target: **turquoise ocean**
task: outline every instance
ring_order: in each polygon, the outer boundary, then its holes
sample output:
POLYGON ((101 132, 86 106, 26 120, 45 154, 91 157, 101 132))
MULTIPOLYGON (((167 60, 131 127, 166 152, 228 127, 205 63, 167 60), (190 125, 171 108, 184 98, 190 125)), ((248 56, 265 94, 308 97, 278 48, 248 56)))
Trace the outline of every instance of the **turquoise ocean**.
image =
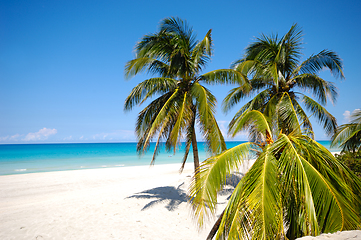
MULTIPOLYGON (((149 150, 144 154, 140 156, 136 150, 136 143, 75 143, 71 144, 8 144, 0 145, 0 175, 23 174, 28 173, 58 171, 86 169, 134 166, 149 165, 151 160, 155 144, 151 144, 149 150)), ((181 144, 176 152, 168 152, 162 147, 156 159, 155 164, 160 164, 181 163, 185 147, 184 144, 181 144)), ((199 141, 198 145, 200 158, 201 162, 208 157, 205 148, 205 143, 199 141)), ((330 149, 330 141, 317 141, 326 147, 331 151, 340 151, 337 149, 330 149)), ((242 143, 238 141, 229 141, 226 146, 230 148, 242 143)), ((188 157, 188 162, 192 162, 193 155, 190 153, 188 157)))

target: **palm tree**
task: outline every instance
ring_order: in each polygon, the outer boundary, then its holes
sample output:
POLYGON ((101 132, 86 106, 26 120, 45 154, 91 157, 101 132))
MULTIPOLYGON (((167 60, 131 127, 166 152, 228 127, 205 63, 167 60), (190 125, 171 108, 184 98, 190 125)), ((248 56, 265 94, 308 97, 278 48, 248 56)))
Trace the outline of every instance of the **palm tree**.
POLYGON ((332 103, 336 100, 338 94, 335 85, 331 82, 325 80, 318 76, 319 72, 324 69, 329 69, 336 78, 344 78, 342 70, 342 61, 336 53, 328 50, 323 50, 317 54, 311 56, 303 62, 300 61, 301 51, 301 44, 302 30, 295 24, 291 28, 284 36, 280 38, 276 35, 268 36, 262 34, 256 41, 248 46, 244 57, 236 61, 232 64, 233 68, 249 78, 251 87, 245 85, 232 89, 223 102, 224 110, 227 111, 244 98, 254 96, 254 98, 245 104, 236 114, 230 123, 230 129, 234 128, 237 124, 248 111, 254 110, 258 110, 266 114, 264 110, 266 103, 270 102, 275 103, 283 96, 283 93, 288 93, 292 100, 292 105, 295 109, 303 127, 307 129, 307 135, 314 137, 310 120, 301 106, 300 99, 308 111, 309 110, 323 126, 327 134, 333 134, 337 126, 336 118, 331 115, 323 106, 326 105, 328 97, 332 103), (297 90, 309 91, 317 99, 315 100, 297 90))
POLYGON ((161 20, 159 32, 153 34, 145 35, 135 47, 136 57, 125 65, 126 77, 131 77, 143 71, 157 76, 145 80, 134 87, 125 101, 125 110, 131 110, 136 104, 141 104, 152 97, 157 97, 139 113, 136 125, 136 132, 138 139, 137 150, 141 153, 148 149, 150 141, 157 136, 152 162, 153 163, 159 148, 160 141, 165 140, 166 149, 175 149, 181 139, 185 139, 186 149, 181 170, 183 168, 191 146, 193 150, 195 170, 199 165, 199 160, 195 129, 197 122, 209 149, 212 154, 219 153, 226 149, 225 142, 214 116, 216 103, 216 99, 208 89, 200 83, 214 84, 219 83, 236 83, 241 84, 245 81, 239 72, 232 70, 217 70, 202 74, 200 73, 210 59, 212 52, 212 45, 211 30, 208 31, 203 40, 197 41, 192 29, 187 23, 178 18, 171 18, 161 20))
POLYGON ((222 189, 228 177, 247 159, 255 157, 255 162, 235 188, 221 217, 216 239, 293 239, 303 236, 360 228, 361 181, 341 163, 324 147, 303 132, 309 129, 303 128, 298 119, 298 112, 293 106, 292 97, 287 92, 282 94, 276 106, 277 115, 281 117, 278 122, 257 110, 248 111, 237 124, 234 134, 247 129, 253 132, 253 136, 258 136, 257 140, 241 144, 225 151, 217 156, 211 157, 202 163, 196 176, 197 181, 192 181, 190 188, 191 203, 201 226, 205 217, 211 213, 215 213, 217 201, 217 192, 222 189), (287 134, 283 130, 284 126, 288 129, 287 134))
POLYGON ((338 127, 336 133, 333 135, 332 140, 331 146, 335 146, 338 145, 341 147, 343 152, 352 152, 354 155, 357 151, 361 153, 361 111, 360 109, 356 109, 351 115, 351 119, 350 123, 342 125, 338 127))

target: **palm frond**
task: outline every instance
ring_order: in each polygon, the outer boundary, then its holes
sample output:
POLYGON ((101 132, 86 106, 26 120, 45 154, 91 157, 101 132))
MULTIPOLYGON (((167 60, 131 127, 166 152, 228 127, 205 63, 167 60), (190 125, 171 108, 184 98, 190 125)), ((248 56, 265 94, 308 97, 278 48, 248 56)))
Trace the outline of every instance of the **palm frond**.
POLYGON ((300 123, 298 120, 298 116, 297 112, 294 107, 292 100, 289 94, 284 92, 281 96, 277 105, 277 114, 279 117, 280 122, 279 123, 279 129, 286 133, 299 134, 301 133, 300 123))
MULTIPOLYGON (((187 119, 191 118, 192 114, 187 104, 189 105, 189 101, 187 101, 188 96, 187 95, 187 91, 184 95, 182 100, 177 102, 177 105, 179 105, 176 123, 175 123, 171 132, 168 140, 168 144, 172 146, 176 146, 180 138, 180 136, 183 131, 186 127, 187 119)), ((176 149, 174 147, 174 153, 176 149)))
POLYGON ((272 132, 268 123, 270 121, 262 113, 256 110, 253 110, 246 113, 241 117, 243 118, 239 118, 232 129, 232 136, 235 136, 238 132, 249 129, 255 129, 258 133, 263 135, 264 136, 271 136, 272 132))
POLYGON ((231 89, 225 98, 222 103, 222 109, 225 113, 229 111, 235 105, 245 98, 251 96, 254 92, 259 91, 266 87, 269 84, 263 80, 265 79, 261 79, 253 78, 250 81, 250 86, 241 86, 231 89))
POLYGON ((137 58, 127 62, 125 66, 125 78, 128 79, 142 72, 147 70, 149 73, 156 74, 158 73, 162 76, 167 75, 168 70, 169 66, 163 62, 159 60, 147 57, 143 57, 141 58, 137 58))
POLYGON ((303 95, 303 101, 307 109, 314 114, 317 120, 322 124, 323 124, 323 127, 328 135, 335 133, 337 126, 337 121, 335 117, 330 114, 327 110, 318 103, 309 97, 305 95, 303 95))
POLYGON ((194 178, 198 181, 193 180, 190 186, 190 200, 194 208, 194 213, 198 220, 199 225, 202 225, 205 217, 209 215, 208 211, 214 213, 217 202, 217 192, 221 190, 226 181, 227 176, 240 167, 244 160, 248 159, 252 145, 251 143, 244 143, 227 150, 216 156, 209 158, 202 163, 194 178))
POLYGON ((162 138, 168 124, 168 122, 166 121, 164 121, 161 128, 160 129, 158 133, 158 137, 155 147, 152 158, 150 165, 154 165, 155 159, 160 150, 159 148, 159 144, 162 138))
POLYGON ((125 101, 124 108, 124 110, 130 110, 136 105, 143 102, 154 95, 159 94, 164 94, 175 90, 177 86, 177 82, 175 79, 169 78, 151 78, 140 83, 135 87, 133 88, 131 92, 127 97, 125 101))
POLYGON ((342 70, 343 66, 342 61, 338 54, 332 51, 327 50, 323 50, 319 53, 314 55, 312 55, 299 66, 299 68, 295 69, 295 74, 299 72, 302 74, 305 73, 317 74, 318 73, 325 68, 328 68, 335 77, 343 79, 344 75, 342 70))
POLYGON ((300 50, 301 50, 303 31, 296 23, 290 29, 280 41, 278 45, 278 52, 275 61, 279 69, 283 76, 287 78, 290 73, 297 67, 301 54, 300 50))
MULTIPOLYGON (((296 224, 302 233, 302 235, 319 235, 320 231, 317 220, 317 212, 315 208, 314 199, 312 195, 312 186, 308 179, 306 171, 302 163, 302 156, 297 151, 290 138, 286 134, 281 134, 277 141, 275 151, 280 151, 280 146, 282 150, 279 160, 280 167, 282 174, 283 191, 288 192, 288 197, 292 197, 298 201, 300 201, 293 206, 289 208, 297 207, 298 217, 290 215, 288 224, 291 226, 296 224)), ((296 234, 293 234, 294 228, 290 226, 291 234, 296 236, 294 237, 300 237, 296 234)))
POLYGON ((237 87, 232 89, 231 89, 227 95, 224 99, 222 104, 222 108, 223 112, 227 112, 235 105, 248 96, 248 93, 245 92, 242 87, 237 87))
POLYGON ((196 107, 198 112, 198 116, 200 127, 207 144, 209 150, 212 154, 216 154, 221 152, 226 149, 226 145, 222 134, 219 128, 214 116, 215 112, 216 100, 214 96, 208 89, 196 82, 192 86, 191 91, 191 95, 195 97, 197 103, 196 107))
MULTIPOLYGON (((152 122, 149 127, 149 130, 145 136, 144 142, 143 145, 146 146, 150 143, 149 142, 161 125, 170 118, 171 114, 169 113, 175 113, 177 112, 173 104, 175 98, 177 97, 178 93, 178 89, 176 89, 172 95, 167 100, 162 108, 157 113, 155 118, 152 122)), ((143 148, 143 152, 145 150, 144 146, 143 148)))
POLYGON ((292 101, 294 108, 297 113, 297 116, 299 120, 304 136, 305 135, 310 136, 313 140, 314 138, 314 134, 313 130, 312 125, 309 118, 302 108, 298 102, 299 101, 292 101))
POLYGON ((327 98, 329 98, 333 104, 334 103, 335 103, 338 96, 338 94, 336 86, 331 82, 326 81, 314 74, 305 73, 297 76, 293 79, 290 81, 293 81, 292 86, 295 87, 300 87, 298 88, 308 91, 306 90, 311 90, 313 95, 313 97, 314 95, 323 106, 327 103, 327 98))
POLYGON ((337 128, 336 133, 333 135, 331 145, 333 147, 337 146, 344 147, 346 143, 350 141, 350 140, 355 134, 355 126, 352 124, 343 124, 337 128))
POLYGON ((235 189, 228 203, 218 232, 217 239, 225 235, 230 239, 280 239, 285 233, 280 229, 283 221, 281 212, 282 206, 279 201, 281 191, 278 184, 274 184, 279 181, 278 176, 277 161, 269 147, 266 147, 247 173, 241 180, 235 189))
POLYGON ((185 148, 185 152, 183 158, 181 167, 179 171, 182 172, 185 166, 190 149, 192 141, 193 130, 194 130, 192 126, 190 125, 189 124, 187 130, 186 135, 185 148))
POLYGON ((200 78, 201 80, 209 84, 220 84, 218 83, 225 84, 223 83, 232 84, 236 84, 240 85, 246 90, 250 88, 250 85, 246 76, 239 72, 232 69, 218 69, 220 70, 216 70, 203 74, 200 78))
POLYGON ((201 71, 203 66, 210 60, 210 56, 212 55, 212 41, 211 34, 212 30, 210 29, 207 33, 203 40, 198 43, 193 49, 191 53, 191 58, 193 62, 193 63, 196 67, 198 73, 201 71))
POLYGON ((361 198, 356 193, 361 189, 360 180, 356 177, 323 146, 307 136, 291 136, 290 138, 299 152, 302 152, 303 158, 303 164, 309 177, 311 184, 314 198, 319 200, 315 202, 320 229, 324 232, 331 232, 343 229, 354 229, 360 227, 360 216, 358 216, 360 202, 361 198), (310 176, 315 174, 317 176, 310 176), (311 181, 315 181, 313 184, 311 181))
POLYGON ((271 90, 267 89, 258 94, 251 100, 240 109, 233 118, 229 124, 228 130, 229 134, 232 134, 234 132, 233 128, 237 125, 236 123, 240 121, 244 114, 248 111, 254 110, 258 110, 263 111, 265 105, 269 99, 270 95, 270 91, 271 90))

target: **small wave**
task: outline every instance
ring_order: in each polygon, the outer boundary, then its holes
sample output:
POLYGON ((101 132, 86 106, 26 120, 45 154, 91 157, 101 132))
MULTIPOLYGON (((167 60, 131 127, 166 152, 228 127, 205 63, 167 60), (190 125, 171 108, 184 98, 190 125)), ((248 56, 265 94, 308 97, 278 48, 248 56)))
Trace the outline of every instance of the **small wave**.
POLYGON ((107 165, 103 165, 100 167, 107 167, 107 165))
POLYGON ((87 168, 84 166, 80 166, 80 168, 87 168))
POLYGON ((15 169, 16 172, 20 172, 25 171, 28 169, 15 169))
POLYGON ((114 166, 121 167, 126 166, 123 164, 118 164, 120 165, 116 165, 114 166))

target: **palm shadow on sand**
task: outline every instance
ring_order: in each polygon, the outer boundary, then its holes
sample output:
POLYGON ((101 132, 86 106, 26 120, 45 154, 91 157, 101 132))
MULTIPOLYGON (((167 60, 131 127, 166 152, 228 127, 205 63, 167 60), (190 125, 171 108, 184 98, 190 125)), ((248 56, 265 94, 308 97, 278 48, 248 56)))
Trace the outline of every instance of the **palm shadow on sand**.
POLYGON ((166 207, 169 211, 173 211, 178 208, 178 206, 182 203, 186 203, 188 199, 188 198, 187 194, 180 188, 184 185, 184 182, 181 184, 176 188, 172 186, 157 187, 152 189, 147 190, 140 192, 126 198, 148 199, 154 199, 154 200, 145 205, 141 210, 145 210, 152 207, 153 206, 160 203, 167 203, 166 207))
MULTIPOLYGON (((152 207, 157 204, 164 203, 168 203, 165 207, 170 211, 174 211, 182 203, 186 203, 190 197, 180 188, 185 184, 184 182, 177 187, 171 186, 158 187, 146 190, 135 194, 126 198, 126 199, 130 198, 145 199, 154 199, 154 200, 145 205, 141 210, 143 211, 152 207)), ((226 200, 229 200, 230 196, 240 180, 244 175, 241 173, 235 173, 227 178, 226 186, 229 186, 223 190, 218 193, 221 195, 229 195, 226 200)))
POLYGON ((229 200, 231 196, 232 192, 233 194, 234 189, 238 184, 244 175, 245 174, 238 172, 234 172, 236 173, 233 173, 229 176, 227 178, 226 183, 223 190, 219 191, 218 194, 222 196, 229 196, 225 199, 228 200, 229 200))

